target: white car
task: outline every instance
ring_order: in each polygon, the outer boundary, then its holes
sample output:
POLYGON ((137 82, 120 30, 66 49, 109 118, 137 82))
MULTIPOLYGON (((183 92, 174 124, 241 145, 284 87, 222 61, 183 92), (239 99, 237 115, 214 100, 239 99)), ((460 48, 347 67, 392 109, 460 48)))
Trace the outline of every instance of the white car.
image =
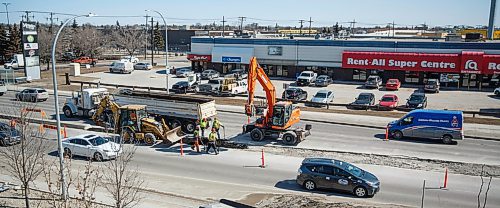
POLYGON ((139 59, 137 57, 133 56, 125 56, 121 58, 120 62, 127 62, 138 63, 139 61, 139 59))
POLYGON ((117 157, 122 153, 122 149, 119 144, 118 144, 100 136, 91 134, 86 134, 64 139, 62 142, 65 156, 70 157, 74 155, 85 157, 92 159, 96 161, 100 161, 113 159, 117 157))
POLYGON ((496 88, 494 91, 494 95, 496 96, 500 96, 500 87, 496 88))

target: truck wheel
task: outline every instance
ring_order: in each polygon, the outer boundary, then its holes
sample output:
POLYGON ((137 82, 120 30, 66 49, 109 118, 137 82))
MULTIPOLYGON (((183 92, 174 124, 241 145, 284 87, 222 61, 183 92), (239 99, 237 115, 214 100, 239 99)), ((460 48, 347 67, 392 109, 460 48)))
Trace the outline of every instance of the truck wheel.
POLYGON ((285 133, 282 138, 284 144, 287 145, 295 145, 297 143, 297 139, 296 135, 295 135, 292 133, 285 133))
POLYGON ((4 94, 4 92, 0 92, 0 96, 3 96, 4 94))
POLYGON ((66 106, 63 108, 63 111, 64 115, 68 118, 72 118, 73 116, 73 114, 70 108, 66 106))
POLYGON ((253 141, 262 141, 264 138, 264 134, 260 129, 256 128, 254 129, 250 132, 250 136, 253 141))
POLYGON ((150 133, 146 133, 144 137, 144 142, 148 145, 154 145, 156 142, 156 138, 154 134, 150 133))
POLYGON ((397 130, 392 133, 394 134, 392 134, 394 139, 399 140, 397 139, 402 139, 403 137, 403 133, 401 131, 397 130))
POLYGON ((185 132, 190 134, 194 132, 196 128, 196 124, 194 122, 190 121, 185 121, 183 125, 183 127, 185 131, 185 132))
POLYGON ((446 144, 452 144, 453 142, 452 137, 449 135, 444 135, 442 139, 443 143, 446 144))

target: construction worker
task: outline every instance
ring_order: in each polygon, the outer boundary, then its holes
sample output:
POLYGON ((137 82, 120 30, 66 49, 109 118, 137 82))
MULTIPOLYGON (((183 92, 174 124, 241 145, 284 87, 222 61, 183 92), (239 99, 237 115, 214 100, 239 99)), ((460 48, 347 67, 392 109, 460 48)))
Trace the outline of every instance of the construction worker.
POLYGON ((206 153, 209 154, 210 149, 213 148, 216 155, 218 155, 218 151, 216 146, 216 142, 217 138, 216 139, 216 135, 215 131, 216 132, 215 128, 212 128, 210 135, 209 133, 208 142, 208 148, 206 149, 206 153))
POLYGON ((200 140, 200 135, 199 128, 195 128, 197 129, 193 132, 193 136, 195 140, 194 143, 191 147, 192 151, 193 150, 196 148, 197 153, 201 153, 200 152, 199 144, 202 143, 201 138, 200 140))
POLYGON ((219 131, 220 127, 224 127, 220 121, 216 118, 215 117, 212 125, 212 128, 215 129, 216 132, 219 140, 221 139, 220 136, 220 135, 219 131))
POLYGON ((202 138, 205 137, 205 133, 204 135, 205 129, 209 128, 208 127, 208 123, 206 119, 207 118, 203 118, 199 123, 201 131, 201 134, 202 138))

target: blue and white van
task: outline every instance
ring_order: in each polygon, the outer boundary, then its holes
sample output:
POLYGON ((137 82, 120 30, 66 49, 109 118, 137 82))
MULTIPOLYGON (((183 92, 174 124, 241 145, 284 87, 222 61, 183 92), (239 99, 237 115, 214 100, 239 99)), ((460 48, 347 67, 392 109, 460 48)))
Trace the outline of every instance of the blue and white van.
POLYGON ((434 110, 422 109, 417 110, 413 110, 398 120, 389 123, 387 127, 390 135, 395 139, 400 139, 404 137, 426 138, 433 139, 441 139, 445 144, 449 144, 453 143, 453 140, 463 140, 463 113, 460 111, 434 110))

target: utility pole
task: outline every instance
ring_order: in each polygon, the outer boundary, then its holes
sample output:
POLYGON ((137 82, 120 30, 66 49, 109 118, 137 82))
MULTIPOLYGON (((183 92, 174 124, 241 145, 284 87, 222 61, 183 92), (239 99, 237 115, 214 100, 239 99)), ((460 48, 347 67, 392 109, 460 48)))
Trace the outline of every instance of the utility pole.
POLYGON ((49 31, 52 32, 53 28, 53 20, 56 19, 57 22, 58 20, 58 18, 55 18, 53 16, 54 13, 51 12, 50 14, 50 18, 47 18, 47 20, 50 20, 50 24, 49 31))
MULTIPOLYGON (((30 17, 29 13, 30 15, 31 11, 25 11, 25 14, 27 14, 23 17, 26 17, 26 22, 29 22, 31 20, 29 19, 30 17)), ((34 20, 34 15, 31 16, 34 20)))
POLYGON ((350 23, 351 31, 352 34, 354 34, 355 23, 357 23, 354 18, 353 21, 347 23, 350 23))
POLYGON ((5 5, 6 14, 7 18, 7 22, 8 24, 6 25, 10 25, 9 15, 8 8, 8 6, 12 3, 3 3, 1 4, 5 5))
POLYGON ((240 30, 243 31, 243 23, 246 19, 246 17, 238 17, 240 20, 240 30))
POLYGON ((390 25, 389 28, 388 37, 390 37, 391 26, 392 24, 392 37, 396 36, 395 35, 395 25, 394 21, 391 23, 387 23, 390 25))
POLYGON ((145 45, 144 58, 146 61, 147 57, 147 52, 148 36, 147 34, 148 30, 148 18, 150 17, 146 14, 145 30, 146 36, 145 36, 146 38, 145 45))
POLYGON ((154 28, 153 30, 154 26, 154 21, 152 16, 151 19, 151 51, 152 49, 151 58, 151 65, 154 66, 154 28))
POLYGON ((225 21, 225 17, 223 16, 221 23, 222 21, 222 37, 226 36, 225 35, 225 22, 228 22, 226 21, 225 21))
POLYGON ((313 20, 312 22, 312 18, 311 16, 308 22, 309 22, 309 32, 308 33, 310 37, 311 31, 311 27, 313 20))
POLYGON ((299 20, 300 26, 300 33, 299 31, 300 35, 302 35, 303 23, 306 21, 304 20, 299 20))
POLYGON ((490 12, 488 28, 487 37, 488 39, 493 40, 494 38, 494 33, 495 27, 494 25, 495 19, 496 1, 498 0, 491 0, 490 12))

